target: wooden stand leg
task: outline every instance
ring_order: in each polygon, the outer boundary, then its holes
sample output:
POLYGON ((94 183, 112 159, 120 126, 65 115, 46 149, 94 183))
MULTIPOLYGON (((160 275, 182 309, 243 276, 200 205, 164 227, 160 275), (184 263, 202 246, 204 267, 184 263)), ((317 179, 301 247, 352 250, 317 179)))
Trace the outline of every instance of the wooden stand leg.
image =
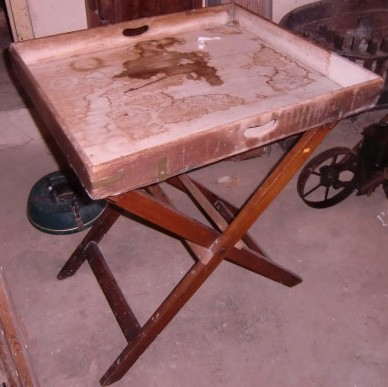
MULTIPOLYGON (((190 217, 181 213, 165 203, 144 192, 136 191, 132 191, 110 199, 122 208, 156 225, 185 240, 201 247, 202 255, 195 254, 202 263, 207 264, 213 255, 209 248, 222 234, 190 217)), ((233 261, 239 265, 274 281, 279 282, 287 286, 294 286, 302 281, 300 277, 263 257, 259 253, 231 246, 224 258, 233 261)))
POLYGON ((320 144, 323 139, 337 123, 331 123, 310 130, 304 133, 297 143, 276 166, 271 173, 240 211, 235 219, 230 223, 228 227, 216 241, 210 246, 210 250, 217 254, 227 255, 228 249, 236 244, 241 237, 246 232, 265 210, 282 190, 300 168, 309 156, 316 148, 320 144))
MULTIPOLYGON (((304 134, 298 143, 276 167, 260 188, 256 192, 226 229, 217 238, 213 240, 208 249, 210 256, 206 262, 202 261, 197 261, 189 271, 138 333, 134 339, 123 351, 100 380, 102 385, 108 385, 120 379, 136 361, 157 336, 166 326, 224 259, 235 251, 235 245, 247 231, 253 223, 284 187, 310 154, 335 124, 331 124, 320 128, 315 128, 304 134)), ((173 229, 178 235, 187 234, 187 230, 179 233, 171 223, 163 217, 167 214, 153 213, 149 208, 145 211, 149 215, 144 217, 169 230, 173 229)), ((249 259, 242 254, 236 254, 242 263, 248 264, 249 259)), ((128 209, 129 199, 119 202, 124 208, 128 209)), ((146 215, 140 210, 141 205, 138 209, 141 214, 146 215)), ((202 234, 204 233, 204 228, 200 227, 202 234)), ((187 225, 192 229, 193 224, 187 225)), ((278 270, 274 267, 270 270, 278 270)), ((194 239, 189 237, 188 241, 194 239)), ((182 222, 177 223, 182 226, 182 222)))
POLYGON ((128 342, 130 342, 140 330, 140 325, 128 304, 106 262, 98 247, 97 242, 91 241, 86 247, 84 253, 95 276, 108 302, 121 329, 128 342))
POLYGON ((61 270, 57 276, 57 279, 61 280, 69 277, 75 274, 78 269, 84 262, 87 258, 84 251, 88 244, 93 241, 98 243, 114 224, 118 218, 120 214, 120 212, 112 206, 108 205, 97 221, 70 257, 61 270))
MULTIPOLYGON (((193 184, 197 187, 206 198, 209 202, 219 213, 223 217, 227 223, 230 223, 235 217, 238 213, 239 209, 234 206, 225 200, 219 197, 205 187, 193 180, 191 180, 193 184)), ((270 258, 266 252, 253 240, 247 232, 241 239, 248 248, 258 253, 262 256, 270 260, 270 258)), ((179 178, 175 177, 168 180, 168 183, 188 195, 192 196, 193 201, 196 202, 199 208, 203 210, 199 203, 198 204, 195 197, 192 194, 184 185, 179 178)), ((204 210, 204 214, 212 224, 222 231, 223 231, 208 215, 204 210)))
POLYGON ((97 245, 119 216, 119 212, 112 207, 108 207, 100 219, 80 244, 58 275, 60 279, 73 275, 81 265, 87 259, 106 297, 127 340, 128 344, 100 380, 102 385, 108 385, 117 381, 122 377, 219 265, 225 259, 254 272, 287 286, 293 286, 301 282, 300 277, 270 260, 263 250, 248 236, 247 231, 283 188, 334 125, 334 123, 307 131, 295 146, 278 164, 264 182, 239 211, 185 175, 170 179, 169 183, 191 196, 193 200, 205 213, 212 222, 215 228, 207 226, 175 209, 159 186, 129 192, 106 199, 111 203, 159 227, 176 235, 191 247, 198 259, 143 327, 141 327, 125 300, 97 245))
POLYGON ((105 386, 119 380, 136 361, 173 318, 212 273, 221 261, 217 261, 213 260, 210 265, 204 265, 200 262, 195 263, 185 276, 146 323, 132 342, 125 348, 112 365, 101 379, 100 383, 105 386))
MULTIPOLYGON (((231 249, 228 256, 225 259, 248 270, 289 287, 299 284, 302 280, 299 276, 287 269, 282 267, 271 260, 268 257, 258 245, 252 240, 248 234, 244 234, 241 239, 247 246, 247 248, 241 246, 231 249), (253 249, 249 248, 251 245, 253 249)), ((194 182, 190 179, 191 183, 188 184, 187 187, 194 183, 197 187, 201 187, 201 192, 205 192, 206 196, 200 200, 204 208, 205 215, 209 215, 210 220, 218 219, 215 225, 221 230, 225 229, 222 220, 230 222, 233 218, 228 210, 225 214, 220 210, 218 216, 213 211, 217 209, 212 200, 205 203, 205 200, 212 199, 217 198, 217 203, 223 203, 223 201, 205 188, 194 182), (214 205, 210 215, 205 211, 209 211, 209 205, 214 205), (223 215, 223 219, 218 218, 223 215)), ((147 188, 147 191, 155 197, 172 206, 172 205, 164 191, 158 185, 147 188)), ((199 192, 186 190, 184 185, 179 184, 181 177, 168 182, 188 194, 192 193, 194 202, 199 198, 194 196, 199 192)), ((187 247, 192 250, 195 255, 196 252, 196 245, 185 240, 182 240, 187 247)), ((231 206, 229 203, 225 202, 227 206, 231 206)), ((185 182, 189 179, 186 175, 185 182)))

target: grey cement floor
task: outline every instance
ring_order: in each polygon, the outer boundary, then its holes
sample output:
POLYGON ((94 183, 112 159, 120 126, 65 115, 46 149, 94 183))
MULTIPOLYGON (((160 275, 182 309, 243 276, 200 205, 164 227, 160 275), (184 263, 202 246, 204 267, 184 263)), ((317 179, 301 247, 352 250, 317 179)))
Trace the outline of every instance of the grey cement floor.
MULTIPOLYGON (((388 208, 388 202, 380 187, 371 197, 351 197, 337 206, 323 210, 308 208, 297 196, 294 178, 260 219, 252 226, 251 233, 275 260, 300 274, 305 281, 295 288, 289 289, 227 263, 221 266, 117 385, 139 387, 193 386, 260 387, 383 387, 388 385, 388 229, 378 221, 377 215, 388 208)), ((67 258, 83 237, 84 233, 67 236, 52 236, 37 231, 28 222, 25 209, 29 190, 38 179, 59 167, 40 134, 40 130, 9 78, 4 63, 0 60, 0 165, 1 187, 0 215, 2 220, 0 237, 2 266, 36 374, 43 387, 81 387, 98 386, 98 380, 125 346, 125 341, 89 268, 85 266, 72 278, 58 282, 55 276, 67 258)), ((102 242, 101 247, 141 323, 147 319, 193 262, 179 241, 149 229, 123 216, 102 242)), ((193 174, 205 184, 238 206, 283 153, 278 145, 272 145, 270 156, 237 163, 225 161, 193 174), (224 176, 233 176, 234 184, 224 184, 217 182, 224 176)), ((344 120, 327 138, 318 151, 335 146, 352 146, 359 141, 362 128, 384 116, 388 111, 361 114, 356 121, 344 120)), ((7 36, 1 28, 2 50, 8 45, 7 36)))

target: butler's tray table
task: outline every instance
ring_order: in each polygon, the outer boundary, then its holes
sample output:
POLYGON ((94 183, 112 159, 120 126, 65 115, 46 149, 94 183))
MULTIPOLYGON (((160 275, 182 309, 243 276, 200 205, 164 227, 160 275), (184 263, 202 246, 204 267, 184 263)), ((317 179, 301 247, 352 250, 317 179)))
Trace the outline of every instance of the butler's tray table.
POLYGON ((224 259, 289 287, 301 282, 300 277, 272 261, 246 232, 268 206, 339 119, 373 106, 382 88, 382 78, 334 54, 317 47, 236 5, 232 4, 129 22, 13 44, 11 50, 15 70, 78 177, 93 199, 105 198, 110 204, 60 271, 58 278, 63 279, 74 274, 84 261, 88 261, 111 307, 128 343, 101 379, 101 384, 108 385, 120 379, 224 259), (123 209, 180 238, 196 256, 194 264, 146 323, 141 326, 127 303, 97 245, 119 216, 123 209), (188 176, 189 171, 300 132, 305 132, 299 141, 279 163, 241 209, 237 209, 188 176), (207 215, 213 227, 202 223, 175 208, 160 185, 164 180, 188 195, 207 215))

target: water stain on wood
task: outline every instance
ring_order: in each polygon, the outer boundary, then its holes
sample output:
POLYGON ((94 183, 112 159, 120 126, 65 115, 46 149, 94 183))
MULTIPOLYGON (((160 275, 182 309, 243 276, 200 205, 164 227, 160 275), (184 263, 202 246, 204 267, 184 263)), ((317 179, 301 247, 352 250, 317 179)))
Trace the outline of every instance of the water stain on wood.
POLYGON ((105 114, 114 120, 117 127, 124 132, 132 140, 140 140, 153 137, 169 131, 170 125, 179 124, 181 131, 185 131, 185 127, 182 123, 198 119, 211 113, 225 111, 244 104, 244 99, 224 94, 212 94, 193 96, 189 96, 177 99, 165 93, 155 94, 148 92, 141 96, 136 96, 136 93, 130 95, 125 99, 126 103, 122 105, 114 103, 111 106, 111 110, 105 114))
MULTIPOLYGON (((258 50, 251 54, 250 61, 240 68, 245 70, 255 68, 260 72, 260 76, 264 78, 267 85, 270 86, 273 92, 287 92, 295 90, 299 88, 305 87, 312 83, 313 79, 309 70, 290 58, 262 44, 258 50)), ((262 93, 261 98, 266 97, 262 93)))
POLYGON ((99 58, 93 57, 89 57, 91 58, 84 58, 72 61, 69 66, 75 71, 80 72, 87 72, 94 71, 104 66, 104 62, 99 58))
POLYGON ((209 54, 205 52, 199 52, 195 51, 189 52, 182 52, 170 50, 174 44, 183 44, 184 40, 179 40, 175 38, 169 37, 159 40, 150 40, 137 43, 134 47, 138 54, 137 58, 123 63, 125 70, 121 73, 113 77, 118 78, 126 77, 145 80, 155 81, 155 77, 159 77, 156 81, 169 77, 178 76, 184 76, 190 80, 203 80, 213 86, 219 86, 224 83, 217 73, 217 69, 208 64, 209 54))

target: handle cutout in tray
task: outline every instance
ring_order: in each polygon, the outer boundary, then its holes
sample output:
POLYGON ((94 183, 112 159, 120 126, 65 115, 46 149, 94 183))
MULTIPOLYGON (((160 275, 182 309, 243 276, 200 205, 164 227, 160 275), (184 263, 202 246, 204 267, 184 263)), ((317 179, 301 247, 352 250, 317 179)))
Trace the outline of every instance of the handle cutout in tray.
POLYGON ((132 37, 141 35, 148 31, 149 27, 148 25, 144 25, 139 27, 133 28, 127 28, 122 31, 123 35, 128 37, 132 37))
POLYGON ((275 129, 276 129, 278 122, 277 120, 272 120, 264 124, 252 127, 247 128, 244 132, 244 137, 247 139, 253 139, 258 138, 271 132, 275 129))

